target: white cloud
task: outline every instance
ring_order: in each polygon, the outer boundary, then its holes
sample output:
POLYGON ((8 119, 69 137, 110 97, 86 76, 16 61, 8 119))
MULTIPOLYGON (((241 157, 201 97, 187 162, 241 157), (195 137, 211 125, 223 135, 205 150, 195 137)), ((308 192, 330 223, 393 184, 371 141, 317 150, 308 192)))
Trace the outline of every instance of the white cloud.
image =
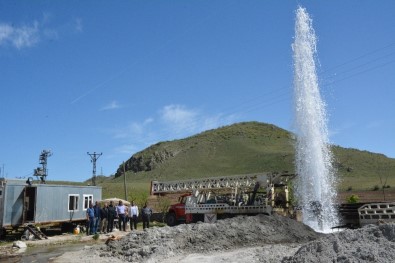
POLYGON ((131 135, 141 135, 143 133, 144 129, 144 123, 142 124, 134 122, 130 125, 129 126, 129 130, 131 135))
POLYGON ((140 138, 141 140, 141 137, 148 134, 148 125, 149 125, 154 122, 154 118, 148 118, 141 123, 137 122, 133 122, 126 126, 121 128, 112 130, 113 135, 114 133, 114 138, 119 139, 140 138))
POLYGON ((336 136, 345 132, 347 132, 352 129, 356 127, 358 125, 354 122, 350 121, 351 122, 346 122, 341 124, 336 127, 332 128, 330 128, 328 132, 329 137, 336 137, 336 136))
POLYGON ((376 121, 372 121, 366 124, 366 128, 369 129, 377 129, 383 126, 384 122, 381 120, 374 120, 376 121))
POLYGON ((43 17, 32 22, 19 25, 16 25, 12 23, 0 23, 0 46, 11 47, 18 49, 28 48, 33 46, 42 41, 47 40, 59 40, 61 35, 68 34, 72 32, 79 32, 79 33, 83 31, 83 26, 82 19, 78 18, 71 19, 65 24, 61 25, 54 29, 49 26, 49 24, 55 17, 50 13, 43 13, 43 17))
POLYGON ((131 155, 135 153, 139 149, 133 144, 124 144, 126 145, 122 145, 114 149, 114 152, 117 154, 126 154, 131 155))
POLYGON ((128 125, 111 131, 115 139, 122 141, 125 144, 114 149, 114 152, 121 154, 133 154, 151 145, 162 141, 178 139, 188 137, 207 130, 217 128, 221 126, 228 125, 237 121, 237 115, 222 115, 224 114, 209 115, 205 114, 200 110, 190 109, 182 105, 167 105, 158 111, 160 121, 155 121, 155 119, 151 117, 147 118, 140 122, 132 122, 128 125))
POLYGON ((182 105, 168 105, 163 108, 160 112, 162 121, 166 128, 170 132, 177 137, 184 136, 182 137, 190 136, 197 133, 210 129, 212 129, 229 124, 235 121, 238 118, 234 115, 230 115, 226 116, 221 114, 211 115, 205 114, 199 110, 189 109, 182 105))
POLYGON ((152 118, 148 118, 144 120, 143 124, 146 125, 147 125, 153 122, 155 120, 152 118))
POLYGON ((82 19, 80 18, 75 18, 74 21, 75 31, 78 32, 83 32, 83 28, 82 19))
POLYGON ((163 122, 169 129, 178 134, 183 133, 187 130, 196 130, 197 120, 200 113, 196 110, 188 109, 184 106, 180 105, 167 105, 160 111, 161 119, 163 122))
POLYGON ((100 111, 110 110, 114 110, 120 108, 121 108, 121 107, 118 102, 114 100, 115 101, 112 101, 108 104, 100 109, 102 110, 100 111))
POLYGON ((32 25, 24 25, 19 27, 4 23, 0 24, 0 45, 10 45, 18 49, 21 49, 26 47, 30 47, 34 45, 40 41, 39 23, 35 20, 32 25))

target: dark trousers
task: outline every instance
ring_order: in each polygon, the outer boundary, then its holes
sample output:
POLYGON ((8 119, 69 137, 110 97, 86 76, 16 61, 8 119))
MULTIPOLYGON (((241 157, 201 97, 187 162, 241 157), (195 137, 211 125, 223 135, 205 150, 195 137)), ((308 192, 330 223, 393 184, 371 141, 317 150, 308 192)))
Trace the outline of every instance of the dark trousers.
POLYGON ((137 230, 138 217, 135 215, 134 215, 130 217, 130 229, 133 230, 133 229, 137 230))
POLYGON ((94 233, 96 234, 99 228, 99 232, 100 231, 99 227, 100 225, 100 217, 95 217, 94 222, 94 233))
POLYGON ((143 229, 148 228, 149 228, 150 218, 149 216, 144 216, 142 217, 143 221, 143 229))
POLYGON ((109 217, 108 219, 107 232, 111 232, 113 231, 114 223, 114 217, 109 217))
POLYGON ((94 217, 90 217, 87 223, 87 229, 86 231, 87 235, 92 234, 90 235, 94 234, 95 229, 94 231, 95 218, 94 217))
POLYGON ((121 230, 126 231, 126 219, 125 214, 119 214, 118 223, 119 228, 120 232, 121 230), (122 229, 121 227, 122 225, 122 229))

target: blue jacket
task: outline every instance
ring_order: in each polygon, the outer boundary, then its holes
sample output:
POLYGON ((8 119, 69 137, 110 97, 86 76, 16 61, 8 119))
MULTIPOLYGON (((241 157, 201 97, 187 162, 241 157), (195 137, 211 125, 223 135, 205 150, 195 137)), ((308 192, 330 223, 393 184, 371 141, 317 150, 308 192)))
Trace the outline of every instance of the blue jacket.
POLYGON ((95 217, 95 213, 94 208, 87 208, 86 212, 89 218, 94 218, 95 217))
POLYGON ((95 218, 100 217, 100 207, 95 205, 94 207, 93 205, 94 212, 94 216, 97 217, 95 218))

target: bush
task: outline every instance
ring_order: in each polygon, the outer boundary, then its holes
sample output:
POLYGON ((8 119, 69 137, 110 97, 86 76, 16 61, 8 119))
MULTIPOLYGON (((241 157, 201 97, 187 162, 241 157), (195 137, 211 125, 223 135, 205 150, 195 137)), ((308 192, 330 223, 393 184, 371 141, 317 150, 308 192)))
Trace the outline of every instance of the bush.
POLYGON ((352 191, 352 186, 349 186, 347 189, 347 191, 352 191))
POLYGON ((351 195, 351 196, 347 198, 347 203, 352 204, 358 203, 359 201, 359 196, 355 195, 351 195))
POLYGON ((377 185, 376 185, 373 187, 373 191, 377 191, 381 188, 377 185))
POLYGON ((100 235, 98 234, 94 234, 92 238, 95 240, 98 240, 100 235))

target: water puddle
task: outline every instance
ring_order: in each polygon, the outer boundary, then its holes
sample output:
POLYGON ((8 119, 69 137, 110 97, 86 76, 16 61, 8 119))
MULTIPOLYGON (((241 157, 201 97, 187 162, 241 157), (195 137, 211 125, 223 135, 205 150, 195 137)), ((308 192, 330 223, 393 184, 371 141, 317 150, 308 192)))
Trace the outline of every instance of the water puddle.
POLYGON ((49 262, 53 259, 67 252, 71 251, 75 251, 83 249, 86 244, 81 243, 79 244, 67 244, 52 246, 38 247, 34 247, 28 248, 23 252, 17 255, 13 255, 13 256, 8 258, 4 258, 0 257, 0 261, 3 263, 44 263, 49 262))

